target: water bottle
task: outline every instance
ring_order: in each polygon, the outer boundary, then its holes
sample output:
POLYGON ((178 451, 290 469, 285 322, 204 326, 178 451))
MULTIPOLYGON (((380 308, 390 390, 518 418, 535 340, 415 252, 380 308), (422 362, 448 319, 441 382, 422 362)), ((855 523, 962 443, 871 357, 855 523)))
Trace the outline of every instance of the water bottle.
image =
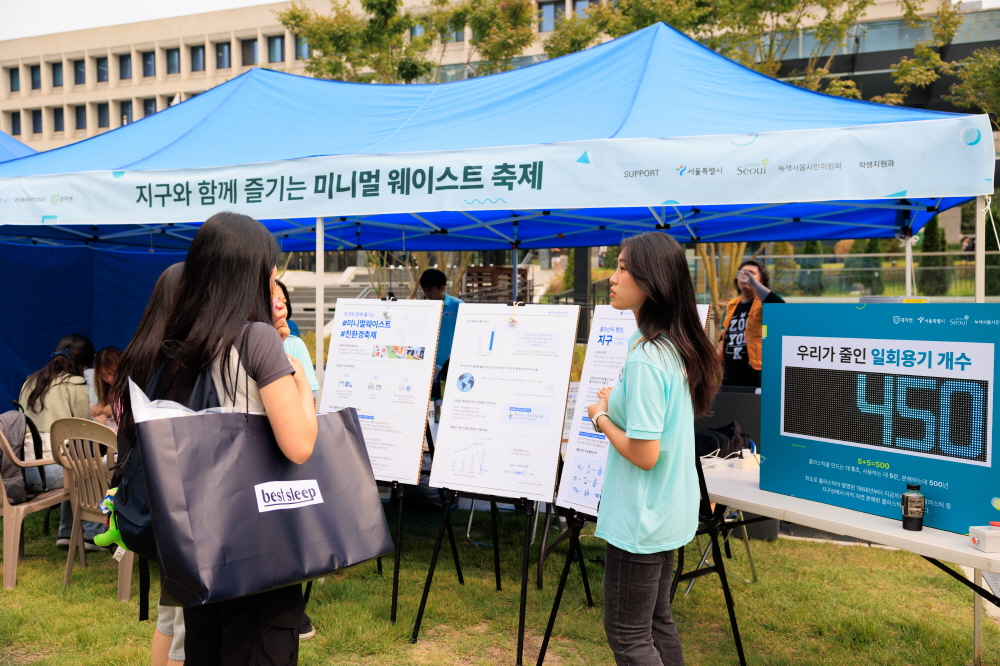
POLYGON ((904 530, 915 531, 921 531, 923 526, 923 517, 925 513, 925 497, 920 491, 920 484, 907 484, 907 492, 902 494, 902 522, 904 530))

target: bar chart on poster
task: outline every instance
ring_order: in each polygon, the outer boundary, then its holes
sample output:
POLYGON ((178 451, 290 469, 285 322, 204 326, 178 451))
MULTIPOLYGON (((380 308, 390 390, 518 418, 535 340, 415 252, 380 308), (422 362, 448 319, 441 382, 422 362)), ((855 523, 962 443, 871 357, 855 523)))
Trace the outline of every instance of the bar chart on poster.
POLYGON ((578 306, 475 304, 466 303, 459 310, 430 482, 431 487, 550 502, 553 496, 579 310, 578 306))
MULTIPOLYGON (((629 310, 616 310, 610 305, 597 305, 595 309, 577 396, 556 502, 559 507, 571 508, 588 515, 596 515, 603 485, 608 443, 606 436, 597 432, 588 418, 587 407, 597 401, 597 391, 606 386, 616 386, 629 351, 627 341, 637 330, 634 314, 629 310)), ((697 305, 699 318, 707 327, 709 305, 697 305)))
POLYGON ((329 412, 353 406, 357 411, 376 480, 418 484, 424 435, 443 301, 426 300, 380 301, 368 299, 339 299, 333 324, 320 412, 329 412))

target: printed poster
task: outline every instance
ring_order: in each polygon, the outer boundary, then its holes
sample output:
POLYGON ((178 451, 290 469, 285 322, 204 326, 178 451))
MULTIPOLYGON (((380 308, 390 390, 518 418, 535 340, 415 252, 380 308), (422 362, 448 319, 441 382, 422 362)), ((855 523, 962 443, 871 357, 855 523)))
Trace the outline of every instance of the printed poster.
POLYGON ((340 298, 337 303, 320 406, 321 414, 353 406, 357 411, 376 480, 418 484, 436 349, 443 302, 434 300, 413 300, 387 301, 340 298))
POLYGON ((575 305, 533 305, 467 304, 460 306, 430 481, 430 486, 498 496, 550 502, 553 498, 579 310, 575 305))

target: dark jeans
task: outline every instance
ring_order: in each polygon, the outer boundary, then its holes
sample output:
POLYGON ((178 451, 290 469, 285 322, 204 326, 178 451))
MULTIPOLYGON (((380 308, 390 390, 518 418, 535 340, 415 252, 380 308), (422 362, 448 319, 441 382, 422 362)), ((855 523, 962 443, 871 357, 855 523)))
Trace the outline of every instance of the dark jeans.
POLYGON ((604 579, 604 614, 606 635, 618 666, 683 666, 684 662, 680 640, 671 612, 669 594, 673 571, 674 550, 650 554, 633 554, 607 543, 604 579))
POLYGON ((303 596, 300 584, 235 599, 184 609, 184 620, 186 628, 185 651, 185 666, 295 666, 298 662, 299 628, 305 621, 303 596))

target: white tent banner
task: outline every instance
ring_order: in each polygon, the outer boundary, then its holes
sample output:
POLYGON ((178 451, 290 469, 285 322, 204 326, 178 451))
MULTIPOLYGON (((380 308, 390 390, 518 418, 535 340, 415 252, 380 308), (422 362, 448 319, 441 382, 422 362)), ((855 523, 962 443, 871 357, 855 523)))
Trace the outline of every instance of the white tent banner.
MULTIPOLYGON (((224 208, 265 219, 445 211, 566 209, 685 205, 707 205, 970 196, 993 193, 994 150, 988 117, 984 115, 831 129, 801 130, 756 134, 636 139, 609 139, 451 151, 318 157, 211 168, 147 171, 106 171, 0 179, 0 224, 80 224, 197 222, 224 208)), ((434 225, 417 219, 416 225, 434 225)))

